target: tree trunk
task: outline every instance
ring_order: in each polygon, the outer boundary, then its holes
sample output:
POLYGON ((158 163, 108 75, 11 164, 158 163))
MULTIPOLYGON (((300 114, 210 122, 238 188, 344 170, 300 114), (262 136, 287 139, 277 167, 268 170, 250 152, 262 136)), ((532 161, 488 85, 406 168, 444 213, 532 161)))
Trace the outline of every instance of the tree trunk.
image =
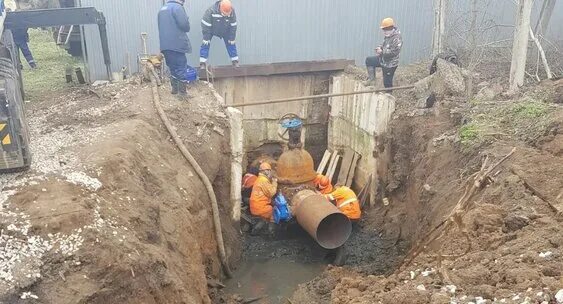
POLYGON ((477 46, 477 19, 478 9, 477 11, 478 4, 478 0, 473 0, 471 8, 471 20, 469 42, 470 40, 470 59, 468 68, 469 70, 469 75, 467 83, 466 93, 468 101, 469 101, 473 98, 474 76, 475 67, 477 66, 476 50, 477 46))
POLYGON ((517 12, 517 16, 512 55, 512 59, 510 73, 510 80, 509 91, 514 92, 518 90, 518 88, 524 84, 525 71, 528 47, 528 43, 530 26, 530 19, 533 1, 534 0, 519 0, 517 12))
POLYGON ((541 36, 546 34, 548 29, 549 23, 556 4, 556 0, 544 0, 544 2, 538 21, 534 30, 536 34, 537 35, 541 36))
POLYGON ((445 37, 445 28, 446 12, 447 0, 434 0, 433 4, 434 12, 434 26, 433 30, 432 53, 432 57, 436 56, 439 53, 444 51, 445 37))

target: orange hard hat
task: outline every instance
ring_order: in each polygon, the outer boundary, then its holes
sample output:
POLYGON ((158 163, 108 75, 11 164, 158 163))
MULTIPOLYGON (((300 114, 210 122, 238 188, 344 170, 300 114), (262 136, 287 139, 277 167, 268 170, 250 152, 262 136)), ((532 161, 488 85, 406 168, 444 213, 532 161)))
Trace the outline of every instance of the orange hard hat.
POLYGON ((261 163, 259 169, 260 167, 260 171, 271 170, 272 170, 272 168, 270 164, 266 162, 262 162, 264 163, 261 163))
POLYGON ((381 23, 380 28, 382 29, 390 27, 394 27, 395 25, 394 21, 393 19, 388 17, 388 18, 383 19, 381 23))
POLYGON ((324 176, 322 176, 319 181, 319 187, 320 189, 324 189, 328 187, 330 185, 330 181, 328 177, 324 176))
POLYGON ((230 16, 232 12, 232 4, 230 0, 222 0, 220 4, 220 11, 223 15, 230 16))

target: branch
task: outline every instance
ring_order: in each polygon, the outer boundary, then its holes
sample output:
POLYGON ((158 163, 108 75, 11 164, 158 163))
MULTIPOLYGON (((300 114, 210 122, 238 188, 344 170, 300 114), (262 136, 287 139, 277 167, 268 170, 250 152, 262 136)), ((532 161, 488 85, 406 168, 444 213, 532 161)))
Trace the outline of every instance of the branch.
POLYGON ((547 76, 548 79, 552 79, 553 77, 551 70, 548 64, 544 50, 539 41, 535 36, 531 27, 529 29, 530 36, 531 38, 535 43, 538 49, 541 56, 542 62, 544 66, 547 76))
MULTIPOLYGON (((473 174, 468 178, 466 188, 464 193, 446 219, 441 222, 433 229, 428 233, 408 252, 403 261, 395 272, 398 272, 409 264, 422 253, 426 251, 428 247, 436 241, 440 240, 455 224, 465 237, 468 238, 462 219, 464 215, 468 212, 472 197, 488 183, 492 180, 490 174, 505 161, 514 154, 517 148, 513 148, 512 151, 505 156, 495 164, 487 168, 489 161, 488 157, 484 160, 479 172, 473 174)), ((441 266, 441 259, 445 256, 438 252, 438 261, 441 266)), ((463 255, 469 252, 471 245, 469 247, 463 255)), ((440 244, 437 248, 442 248, 440 244)))

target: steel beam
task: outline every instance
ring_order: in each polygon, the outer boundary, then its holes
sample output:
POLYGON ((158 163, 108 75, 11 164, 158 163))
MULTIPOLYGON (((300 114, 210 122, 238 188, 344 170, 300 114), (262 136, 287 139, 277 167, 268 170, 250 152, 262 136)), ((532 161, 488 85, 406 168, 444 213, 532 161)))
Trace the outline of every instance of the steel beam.
MULTIPOLYGON (((237 68, 230 66, 224 66, 212 67, 211 72, 214 79, 221 78, 243 77, 252 76, 265 76, 289 74, 336 71, 342 71, 349 65, 354 65, 354 60, 338 59, 337 60, 315 61, 289 62, 265 64, 243 65, 237 68)), ((199 73, 200 78, 204 79, 208 77, 205 70, 200 70, 199 73)))
POLYGON ((27 10, 8 12, 5 23, 5 27, 9 29, 24 28, 32 28, 58 26, 68 25, 89 24, 105 24, 105 19, 102 13, 98 11, 93 7, 85 7, 81 8, 69 8, 49 9, 27 10))
POLYGON ((107 35, 106 20, 102 12, 97 11, 94 7, 81 7, 77 8, 68 8, 48 9, 30 10, 10 12, 6 15, 5 28, 8 29, 34 28, 73 25, 94 24, 98 25, 104 61, 109 79, 111 79, 111 62, 108 39, 107 35))

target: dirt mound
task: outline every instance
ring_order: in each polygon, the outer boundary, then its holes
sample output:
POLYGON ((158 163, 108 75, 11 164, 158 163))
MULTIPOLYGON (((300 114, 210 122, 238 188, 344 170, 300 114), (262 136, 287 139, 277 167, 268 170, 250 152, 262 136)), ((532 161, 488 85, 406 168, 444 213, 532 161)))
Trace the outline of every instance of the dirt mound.
MULTIPOLYGON (((131 83, 123 86, 110 85, 92 90, 76 90, 64 96, 32 105, 28 115, 32 134, 32 148, 35 158, 31 171, 23 174, 1 176, 0 224, 2 228, 0 268, 0 301, 8 303, 25 303, 31 299, 46 303, 160 303, 164 302, 187 303, 210 303, 207 288, 207 277, 218 277, 221 272, 209 200, 201 181, 170 140, 153 108, 150 87, 131 83)), ((238 233, 231 228, 228 189, 229 164, 228 147, 228 123, 220 105, 207 85, 199 84, 191 89, 192 103, 180 102, 161 89, 163 106, 188 146, 211 180, 216 184, 218 200, 225 205, 221 208, 225 239, 229 248, 238 241, 238 233)), ((240 257, 235 245, 227 253, 233 262, 240 257)))
MULTIPOLYGON (((557 210, 563 210, 563 161, 559 150, 563 109, 552 104, 559 97, 551 95, 548 100, 539 100, 546 88, 537 88, 538 92, 521 96, 509 103, 502 101, 470 104, 455 98, 444 98, 432 109, 413 115, 414 100, 405 95, 387 136, 385 151, 392 160, 378 190, 389 201, 387 206, 380 201, 374 209, 368 210, 362 224, 363 228, 381 231, 382 237, 410 247, 446 218, 462 196, 473 173, 478 172, 486 156, 493 164, 516 147, 516 152, 493 173, 492 182, 471 199, 469 210, 462 219, 469 238, 469 242, 458 229, 449 230, 441 241, 429 248, 412 263, 387 276, 376 268, 330 268, 319 278, 301 286, 292 299, 292 303, 543 303, 555 303, 555 294, 563 287, 562 226, 557 210), (438 247, 444 256, 441 270, 436 260, 438 247), (479 126, 474 134, 467 131, 467 124, 479 126), (503 133, 500 137, 488 133, 503 133)), ((377 254, 389 257, 396 256, 396 245, 377 254)), ((372 244, 361 247, 373 248, 372 244)))

